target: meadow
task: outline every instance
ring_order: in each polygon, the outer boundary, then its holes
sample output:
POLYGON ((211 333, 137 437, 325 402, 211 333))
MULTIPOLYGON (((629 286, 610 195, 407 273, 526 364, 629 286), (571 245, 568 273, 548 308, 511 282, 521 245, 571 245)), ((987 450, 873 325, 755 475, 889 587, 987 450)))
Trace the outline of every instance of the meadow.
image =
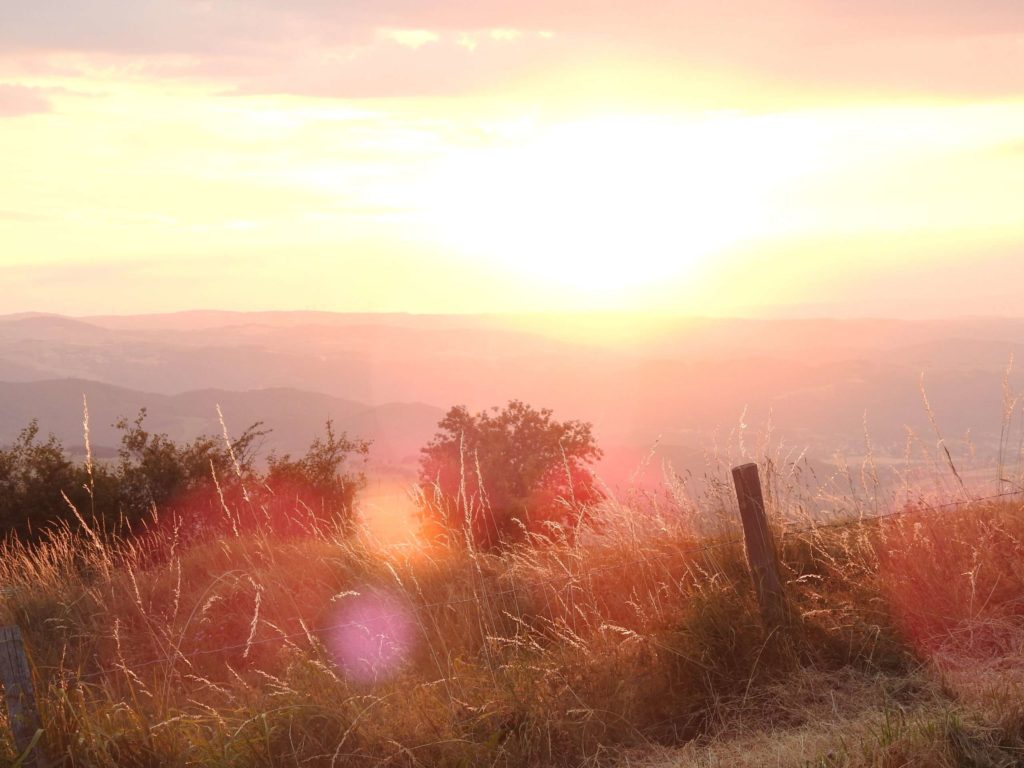
MULTIPOLYGON (((877 500, 855 494, 832 500, 832 517, 814 516, 793 468, 764 459, 762 469, 791 612, 790 625, 768 632, 761 621, 729 484, 712 479, 696 498, 679 477, 667 479, 664 489, 605 499, 589 510, 573 533, 557 528, 501 551, 479 550, 455 532, 428 542, 391 544, 375 541, 365 528, 311 518, 300 530, 222 526, 218 536, 188 536, 185 521, 164 519, 133 538, 105 534, 86 525, 56 527, 35 545, 6 540, 0 558, 0 623, 20 626, 33 666, 43 730, 35 748, 52 766, 475 766, 606 765, 637 766, 1012 766, 1024 761, 1024 506, 1018 497, 907 501, 880 514, 877 500)), ((19 765, 7 728, 0 727, 0 756, 19 765)))

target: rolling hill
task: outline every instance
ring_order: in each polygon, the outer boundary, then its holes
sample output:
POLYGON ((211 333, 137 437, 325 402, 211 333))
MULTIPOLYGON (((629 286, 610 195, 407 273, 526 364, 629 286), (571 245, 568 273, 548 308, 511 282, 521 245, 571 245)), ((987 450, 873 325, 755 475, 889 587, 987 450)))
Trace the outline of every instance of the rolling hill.
MULTIPOLYGON (((0 407, 0 442, 9 441, 32 415, 71 444, 79 444, 81 395, 89 395, 96 444, 114 441, 109 423, 148 405, 153 426, 180 438, 218 429, 214 405, 219 401, 234 432, 260 419, 275 429, 267 449, 301 451, 329 414, 348 431, 375 439, 381 462, 413 458, 446 408, 459 403, 478 410, 517 398, 554 409, 557 417, 589 420, 610 457, 610 476, 626 478, 657 442, 660 455, 690 467, 710 444, 742 453, 744 439, 771 426, 773 438, 828 463, 836 450, 857 458, 869 442, 877 458, 894 463, 905 459, 909 432, 931 447, 938 441, 923 403, 922 382, 945 444, 957 455, 990 464, 999 450, 1007 363, 1024 351, 1024 320, 970 317, 942 321, 649 318, 641 323, 603 315, 441 316, 382 314, 190 312, 165 315, 76 318, 47 315, 0 316, 0 382, 6 382, 0 407)), ((1024 376, 1014 370, 1006 380, 1012 391, 1024 390, 1024 376)))
POLYGON ((259 421, 272 431, 265 441, 265 449, 302 454, 315 436, 322 433, 325 421, 331 417, 338 429, 373 441, 372 460, 380 465, 414 464, 419 447, 428 440, 443 412, 428 405, 395 403, 371 406, 322 394, 286 388, 249 391, 199 390, 172 395, 149 393, 76 378, 35 382, 0 382, 0 443, 8 443, 35 417, 43 433, 54 433, 69 449, 83 446, 83 395, 88 400, 91 442, 97 456, 113 455, 120 435, 113 425, 120 416, 133 419, 142 407, 148 410, 146 425, 151 431, 162 432, 181 442, 205 434, 221 434, 217 411, 218 404, 233 435, 259 421))

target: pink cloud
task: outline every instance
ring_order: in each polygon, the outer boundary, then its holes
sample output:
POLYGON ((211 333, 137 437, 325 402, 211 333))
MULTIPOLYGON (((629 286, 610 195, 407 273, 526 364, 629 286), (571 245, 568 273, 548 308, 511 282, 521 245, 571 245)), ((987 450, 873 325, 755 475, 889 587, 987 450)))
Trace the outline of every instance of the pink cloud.
POLYGON ((0 57, 51 56, 56 52, 80 52, 146 76, 193 77, 222 83, 228 91, 296 93, 348 98, 447 95, 499 88, 510 81, 583 61, 638 62, 677 72, 716 71, 750 80, 827 91, 963 94, 984 96, 1018 94, 1024 87, 1017 36, 1024 31, 1024 4, 1017 0, 906 0, 897 4, 888 0, 748 0, 738 4, 713 0, 648 0, 641 5, 623 0, 595 3, 590 0, 351 0, 293 0, 35 0, 31 2, 0 4, 0 57), (380 36, 381 29, 422 30, 439 36, 437 42, 413 50, 380 36), (487 32, 499 28, 525 32, 515 39, 497 40, 487 32), (467 35, 488 45, 458 45, 467 35), (540 31, 555 33, 541 44, 540 31))
POLYGON ((16 117, 50 112, 52 108, 49 100, 40 89, 18 85, 6 84, 0 84, 0 117, 16 117))
MULTIPOLYGON (((554 67, 566 61, 567 51, 536 35, 526 39, 498 40, 482 35, 474 38, 475 44, 471 49, 452 33, 431 44, 415 49, 390 41, 341 52, 310 51, 299 55, 270 70, 251 71, 241 78, 237 87, 240 93, 281 92, 340 98, 387 98, 432 95, 459 95, 497 88, 537 71, 554 67)), ((218 72, 214 63, 212 73, 218 72)))

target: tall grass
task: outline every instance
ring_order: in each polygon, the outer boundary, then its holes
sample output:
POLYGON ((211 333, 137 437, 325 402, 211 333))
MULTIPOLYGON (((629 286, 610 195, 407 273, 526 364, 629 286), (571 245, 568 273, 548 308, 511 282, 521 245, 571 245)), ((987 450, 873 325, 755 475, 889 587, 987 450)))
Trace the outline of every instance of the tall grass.
MULTIPOLYGON (((259 527, 221 538, 183 543, 178 524, 159 525, 140 539, 120 539, 57 527, 35 547, 8 540, 0 548, 0 623, 17 623, 25 633, 36 675, 47 755, 70 766, 422 765, 426 766, 636 764, 639 755, 710 765, 744 741, 777 746, 776 765, 904 765, 898 758, 916 751, 935 765, 963 765, 964 754, 1008 766, 1024 745, 1024 721, 1013 677, 1024 647, 1024 510, 1018 502, 963 505, 939 512, 922 508, 877 521, 863 515, 877 500, 846 500, 850 525, 821 524, 801 487, 799 460, 764 465, 785 577, 798 620, 784 639, 767 634, 761 625, 726 484, 710 482, 697 500, 676 477, 665 492, 607 501, 587 514, 584 529, 569 537, 555 528, 542 540, 498 553, 476 551, 462 542, 384 547, 345 525, 311 519, 303 535, 283 538, 259 527), (787 529, 781 517, 796 508, 805 520, 787 529), (783 740, 804 732, 801 749, 783 740)), ((0 754, 13 758, 13 745, 0 742, 0 754)))

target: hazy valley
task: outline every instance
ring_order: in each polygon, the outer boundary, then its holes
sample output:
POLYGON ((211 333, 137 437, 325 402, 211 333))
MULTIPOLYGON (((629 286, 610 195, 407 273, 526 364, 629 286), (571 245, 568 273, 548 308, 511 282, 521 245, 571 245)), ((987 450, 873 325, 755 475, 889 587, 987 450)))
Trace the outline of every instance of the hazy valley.
MULTIPOLYGON (((610 483, 625 484, 644 459, 658 476, 662 458, 681 471, 699 473, 708 451, 742 452, 743 443, 769 439, 820 464, 832 463, 838 453, 854 461, 870 449, 878 463, 901 462, 907 457, 909 433, 930 450, 938 440, 922 399, 922 383, 943 439, 957 458, 984 468, 992 465, 998 453, 1006 384, 1024 390, 1024 373, 1006 368, 1024 346, 1024 320, 966 318, 938 321, 850 320, 693 320, 662 318, 631 326, 608 316, 454 316, 193 312, 167 315, 76 318, 48 315, 0 317, 0 443, 11 441, 32 417, 69 447, 82 446, 82 395, 89 401, 93 448, 99 456, 111 455, 119 440, 113 422, 147 407, 150 427, 180 440, 221 432, 215 406, 219 405, 233 433, 261 420, 272 432, 265 440, 265 451, 300 452, 329 417, 344 431, 372 440, 371 466, 413 476, 419 452, 446 408, 459 403, 477 410, 518 398, 564 417, 590 421, 607 456, 601 468, 610 483)), ((918 460, 921 449, 910 442, 910 460, 918 460)))

